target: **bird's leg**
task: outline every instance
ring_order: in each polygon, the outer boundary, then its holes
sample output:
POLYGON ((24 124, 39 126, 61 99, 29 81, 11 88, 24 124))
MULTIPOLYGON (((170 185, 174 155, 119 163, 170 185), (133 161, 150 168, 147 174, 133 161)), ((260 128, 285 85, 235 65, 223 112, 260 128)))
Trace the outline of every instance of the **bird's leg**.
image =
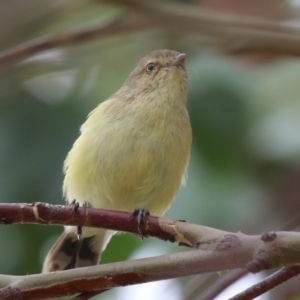
POLYGON ((75 213, 80 205, 79 202, 75 201, 77 200, 75 198, 70 204, 71 207, 73 207, 73 210, 75 213))
MULTIPOLYGON (((70 206, 74 207, 73 208, 74 212, 78 211, 77 210, 80 206, 79 202, 75 201, 77 200, 75 199, 70 203, 70 206)), ((82 226, 77 226, 77 237, 78 241, 80 240, 82 233, 82 226)), ((82 206, 84 207, 82 208, 87 208, 88 206, 86 201, 84 201, 82 206)))
POLYGON ((144 208, 142 209, 134 209, 131 215, 131 220, 135 219, 137 220, 138 230, 141 235, 142 238, 147 236, 145 233, 146 228, 147 230, 148 224, 148 219, 147 219, 150 214, 148 210, 144 208))

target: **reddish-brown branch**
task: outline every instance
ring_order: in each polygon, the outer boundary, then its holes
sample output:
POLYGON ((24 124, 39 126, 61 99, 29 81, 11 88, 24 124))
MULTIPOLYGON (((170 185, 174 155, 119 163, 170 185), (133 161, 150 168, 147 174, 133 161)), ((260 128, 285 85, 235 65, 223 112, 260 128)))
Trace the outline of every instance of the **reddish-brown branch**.
POLYGON ((255 298, 261 295, 293 277, 298 276, 300 273, 300 265, 296 265, 294 266, 288 267, 281 270, 271 275, 259 283, 258 283, 254 285, 242 292, 229 299, 230 300, 250 300, 255 298))
MULTIPOLYGON (((155 236, 165 240, 170 240, 194 247, 199 249, 159 257, 116 263, 46 274, 23 276, 18 277, 12 276, 0 275, 0 299, 13 299, 15 294, 17 299, 41 299, 45 294, 48 298, 81 293, 99 292, 115 287, 191 275, 208 272, 220 271, 238 268, 247 268, 251 273, 283 265, 287 266, 300 263, 300 232, 273 232, 257 236, 248 236, 240 232, 236 233, 226 232, 216 229, 180 221, 149 217, 148 222, 143 234, 155 236), (18 296, 18 290, 22 294, 22 298, 18 296)), ((1 224, 25 223, 91 226, 130 232, 139 234, 139 229, 136 220, 132 220, 131 213, 85 208, 78 208, 75 212, 73 207, 58 206, 39 203, 34 204, 0 204, 0 220, 1 224)))
POLYGON ((0 224, 8 224, 21 223, 69 225, 89 227, 104 228, 119 231, 123 231, 145 236, 154 236, 163 240, 167 240, 206 251, 210 250, 217 251, 221 251, 229 249, 233 251, 244 247, 248 252, 241 252, 239 259, 243 259, 248 258, 246 268, 251 272, 255 273, 262 270, 284 265, 285 266, 291 265, 299 262, 300 245, 299 247, 300 232, 272 232, 264 234, 260 236, 249 236, 240 232, 236 233, 227 232, 220 230, 178 220, 174 220, 149 216, 147 219, 146 226, 140 228, 137 223, 137 219, 132 217, 131 213, 107 210, 80 207, 75 210, 73 206, 69 206, 53 205, 41 203, 25 204, 8 204, 2 203, 0 206, 0 224))
POLYGON ((0 290, 0 300, 22 300, 22 293, 19 289, 9 286, 6 287, 1 289, 0 290))
MULTIPOLYGON (((132 218, 131 213, 116 211, 77 207, 76 212, 72 206, 51 205, 43 203, 23 204, 10 204, 0 203, 0 224, 29 223, 35 224, 60 225, 69 225, 93 227, 101 227, 118 231, 123 231, 141 235, 137 224, 137 220, 132 218)), ((163 231, 157 217, 149 216, 147 225, 142 232, 144 236, 154 236, 163 240, 166 240, 174 242, 174 236, 170 233, 163 231)))

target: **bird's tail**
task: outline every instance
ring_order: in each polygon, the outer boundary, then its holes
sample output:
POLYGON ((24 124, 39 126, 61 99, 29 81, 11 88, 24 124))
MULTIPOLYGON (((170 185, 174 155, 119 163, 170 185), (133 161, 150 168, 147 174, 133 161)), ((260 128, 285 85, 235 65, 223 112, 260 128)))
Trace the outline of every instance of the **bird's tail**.
POLYGON ((98 264, 102 253, 110 239, 115 232, 108 230, 82 227, 82 234, 79 241, 77 235, 77 227, 71 226, 67 226, 63 233, 49 251, 45 259, 42 271, 43 273, 64 270, 94 265, 98 264))

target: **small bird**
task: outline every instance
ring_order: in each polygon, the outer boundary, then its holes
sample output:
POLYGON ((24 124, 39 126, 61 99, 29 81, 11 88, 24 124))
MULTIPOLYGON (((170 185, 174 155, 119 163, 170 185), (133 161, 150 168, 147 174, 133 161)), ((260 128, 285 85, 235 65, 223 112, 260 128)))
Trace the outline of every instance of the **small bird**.
MULTIPOLYGON (((81 126, 80 135, 69 152, 64 163, 64 174, 63 195, 70 204, 75 199, 81 206, 86 202, 88 207, 107 209, 131 212, 135 209, 147 209, 151 215, 160 216, 169 208, 179 188, 181 183, 185 183, 185 175, 190 155, 192 136, 190 121, 186 107, 187 97, 187 76, 184 65, 186 54, 168 50, 157 50, 142 59, 119 90, 90 113, 85 123, 81 126)), ((66 226, 63 233, 50 250, 45 259, 42 272, 49 272, 94 265, 98 264, 102 253, 110 239, 115 232, 110 230, 83 227, 79 240, 77 234, 77 226, 66 226)))

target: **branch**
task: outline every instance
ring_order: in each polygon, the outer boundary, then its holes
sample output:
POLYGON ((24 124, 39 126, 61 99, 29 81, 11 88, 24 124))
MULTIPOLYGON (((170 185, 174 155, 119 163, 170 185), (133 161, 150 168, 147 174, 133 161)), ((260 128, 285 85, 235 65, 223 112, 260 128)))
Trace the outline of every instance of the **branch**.
MULTIPOLYGON (((208 300, 213 299, 219 295, 223 291, 228 287, 235 282, 240 279, 248 273, 246 270, 234 270, 236 271, 229 272, 221 277, 219 275, 218 279, 211 284, 212 280, 208 279, 210 283, 207 289, 208 283, 204 282, 200 284, 195 282, 192 286, 190 286, 187 294, 183 300, 189 300, 196 299, 194 295, 199 295, 196 300, 208 300)), ((278 230, 283 231, 299 231, 300 215, 299 213, 292 217, 286 222, 279 227, 278 230)), ((281 270, 284 271, 285 269, 281 270)))
POLYGON ((210 278, 204 282, 200 285, 199 284, 195 287, 188 291, 190 292, 185 296, 183 300, 209 300, 214 299, 219 295, 228 287, 242 277, 247 274, 248 274, 248 272, 244 270, 234 270, 232 271, 225 274, 227 275, 222 276, 218 276, 218 280, 213 280, 215 281, 210 280, 210 278))
MULTIPOLYGON (((112 0, 108 3, 125 6, 130 12, 130 14, 124 14, 114 19, 107 23, 91 27, 85 27, 78 30, 70 31, 64 33, 51 35, 28 42, 12 48, 0 53, 0 65, 17 60, 23 59, 39 52, 57 47, 68 46, 89 41, 93 39, 106 37, 110 35, 125 33, 157 28, 166 29, 176 34, 180 37, 181 33, 192 33, 211 38, 206 40, 205 46, 217 48, 221 51, 232 54, 253 53, 263 53, 300 56, 300 31, 283 24, 244 16, 228 15, 221 14, 202 9, 198 6, 177 4, 164 1, 116 0, 112 0)), ((97 2, 109 2, 103 0, 97 2)))
MULTIPOLYGON (((247 246, 248 251, 251 250, 258 255, 257 260, 247 266, 254 272, 260 265, 259 261, 264 262, 264 255, 270 251, 273 252, 273 247, 280 248, 286 252, 285 255, 290 254, 290 257, 284 257, 283 265, 290 265, 299 261, 298 252, 300 248, 300 233, 296 232, 276 232, 263 234, 262 236, 247 236, 240 232, 236 233, 232 233, 182 221, 154 217, 150 216, 147 220, 147 225, 143 229, 142 236, 154 236, 164 240, 175 241, 181 244, 200 249, 207 250, 235 249, 241 246, 247 246), (257 249, 255 248, 262 246, 262 248, 257 249)), ((108 210, 78 207, 76 210, 71 206, 52 205, 41 203, 22 204, 0 204, 0 223, 5 224, 23 223, 67 225, 105 228, 118 231, 123 231, 141 235, 140 229, 130 213, 108 210)), ((281 260, 277 248, 277 253, 274 253, 274 261, 268 263, 273 267, 278 266, 281 260)))
MULTIPOLYGON (((142 14, 152 21, 153 26, 159 26, 164 27, 175 32, 196 33, 216 38, 212 45, 225 52, 234 54, 251 53, 261 53, 291 55, 300 56, 300 30, 278 23, 256 18, 226 14, 215 13, 208 10, 202 9, 197 6, 170 3, 163 1, 118 0, 109 0, 109 3, 121 4, 129 7, 140 15, 142 14)), ((107 0, 99 0, 99 2, 107 2, 107 0)))
POLYGON ((300 265, 295 265, 297 266, 291 266, 287 268, 285 268, 271 275, 265 279, 261 282, 254 285, 242 292, 229 299, 230 300, 250 300, 255 298, 261 295, 277 286, 282 283, 300 274, 300 265))
POLYGON ((5 297, 10 289, 14 291, 14 297, 18 292, 23 296, 22 300, 60 297, 77 293, 83 293, 132 284, 142 283, 203 273, 224 270, 241 267, 241 259, 235 259, 233 255, 228 255, 227 251, 214 251, 192 250, 179 253, 143 259, 108 264, 51 273, 34 275, 20 276, 14 276, 0 275, 0 299, 12 299, 14 298, 5 297))
MULTIPOLYGON (((18 204, 0 203, 0 224, 8 224, 25 223, 49 225, 69 225, 89 227, 97 227, 127 232, 139 235, 141 234, 138 227, 137 220, 133 219, 131 214, 126 212, 98 209, 79 207, 75 209, 73 206, 52 205, 44 203, 34 203, 30 204, 22 203, 18 204)), ((172 220, 164 219, 160 219, 156 217, 149 216, 148 218, 147 227, 143 228, 142 236, 154 236, 160 239, 175 242, 175 237, 174 230, 170 227, 168 231, 161 228, 172 226, 173 222, 172 220)), ((186 240, 180 241, 180 237, 178 237, 178 242, 182 242, 186 240)))
POLYGON ((300 232, 288 232, 282 231, 266 233, 262 235, 252 236, 246 235, 240 232, 236 233, 232 233, 179 220, 174 220, 149 216, 147 219, 147 225, 140 229, 137 223, 137 219, 132 218, 132 214, 127 212, 99 209, 79 207, 75 210, 73 206, 52 205, 44 203, 21 204, 12 204, 0 203, 0 224, 30 223, 34 224, 65 225, 104 228, 118 231, 122 231, 145 236, 151 236, 188 246, 207 251, 222 251, 229 250, 234 252, 244 250, 242 261, 250 260, 246 266, 249 271, 254 273, 266 269, 281 266, 288 266, 300 262, 300 232))
MULTIPOLYGON (((289 266, 300 262, 300 232, 276 232, 264 234, 260 236, 249 236, 240 232, 232 233, 181 221, 152 217, 150 216, 142 234, 149 236, 156 236, 164 240, 176 241, 182 244, 194 247, 194 250, 151 258, 116 263, 46 274, 23 276, 0 276, 0 299, 14 299, 3 296, 13 292, 13 297, 20 292, 24 299, 40 299, 42 294, 48 297, 59 297, 68 294, 94 292, 115 287, 204 273, 240 268, 245 268, 253 273, 263 270, 280 266, 289 266)), ((140 234, 136 220, 132 220, 131 213, 87 208, 79 208, 75 211, 70 207, 37 203, 31 204, 0 204, 0 223, 5 224, 23 223, 46 224, 73 225, 98 227, 140 234)))
POLYGON ((25 300, 44 299, 46 294, 48 298, 59 297, 74 294, 79 292, 82 293, 132 284, 142 283, 203 273, 217 271, 222 271, 233 268, 241 267, 240 260, 229 254, 224 251, 219 252, 198 250, 191 250, 191 251, 131 261, 121 262, 76 269, 45 274, 22 276, 10 276, 4 275, 0 276, 0 286, 3 286, 1 282, 6 281, 9 285, 0 289, 0 299, 22 299, 5 297, 9 290, 14 291, 13 297, 19 292, 25 300))
POLYGON ((64 32, 64 33, 50 35, 27 42, 2 52, 0 52, 0 65, 17 60, 20 60, 29 57, 42 51, 49 50, 54 48, 74 45, 92 40, 96 38, 106 37, 112 34, 118 34, 127 32, 140 30, 147 26, 147 23, 129 14, 123 14, 113 19, 106 23, 95 25, 97 26, 89 26, 81 28, 77 30, 64 32))

